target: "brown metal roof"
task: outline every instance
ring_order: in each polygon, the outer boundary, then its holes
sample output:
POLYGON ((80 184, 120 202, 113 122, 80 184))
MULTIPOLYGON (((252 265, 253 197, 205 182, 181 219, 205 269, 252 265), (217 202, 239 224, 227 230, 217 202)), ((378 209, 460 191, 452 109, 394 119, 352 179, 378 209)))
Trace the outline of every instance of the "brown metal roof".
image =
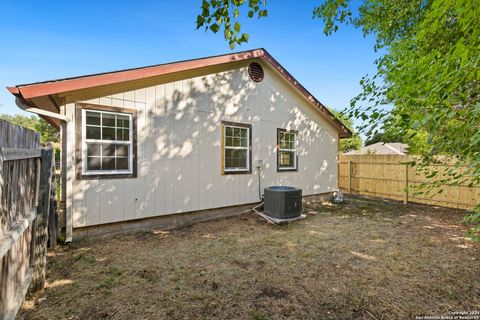
POLYGON ((144 79, 168 74, 235 62, 251 59, 260 58, 267 62, 274 68, 309 100, 317 110, 336 126, 341 137, 350 137, 352 133, 319 101, 307 90, 266 51, 264 48, 228 54, 175 62, 131 69, 73 77, 19 85, 6 88, 13 94, 18 97, 27 101, 38 97, 47 96, 77 90, 86 89, 94 87, 144 79))

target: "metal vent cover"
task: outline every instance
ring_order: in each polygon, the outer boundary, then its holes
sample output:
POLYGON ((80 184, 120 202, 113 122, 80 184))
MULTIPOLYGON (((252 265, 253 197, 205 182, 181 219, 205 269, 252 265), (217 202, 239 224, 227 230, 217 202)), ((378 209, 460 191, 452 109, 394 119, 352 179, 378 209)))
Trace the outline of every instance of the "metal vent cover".
POLYGON ((264 76, 264 71, 262 67, 259 63, 255 62, 254 62, 250 64, 248 68, 249 75, 252 80, 256 82, 260 82, 263 80, 264 76))

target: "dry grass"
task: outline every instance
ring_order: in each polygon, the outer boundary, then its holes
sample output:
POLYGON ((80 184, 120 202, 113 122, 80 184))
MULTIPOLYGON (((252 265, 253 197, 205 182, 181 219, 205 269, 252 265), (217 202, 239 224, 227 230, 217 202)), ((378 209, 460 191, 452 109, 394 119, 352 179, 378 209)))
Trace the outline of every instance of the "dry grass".
POLYGON ((252 214, 196 225, 182 230, 127 234, 86 240, 50 253, 48 264, 48 284, 43 294, 27 299, 19 316, 29 319, 216 319, 407 319, 419 315, 438 315, 461 310, 480 310, 480 246, 464 238, 465 228, 460 224, 463 212, 417 205, 405 206, 395 202, 355 198, 338 205, 306 203, 307 220, 275 228, 252 214))

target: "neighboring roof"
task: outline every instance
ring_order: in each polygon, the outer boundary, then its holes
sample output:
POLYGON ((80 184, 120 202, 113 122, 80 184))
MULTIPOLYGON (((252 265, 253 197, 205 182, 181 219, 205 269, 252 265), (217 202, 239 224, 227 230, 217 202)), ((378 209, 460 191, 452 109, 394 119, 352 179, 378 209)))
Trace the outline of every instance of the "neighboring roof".
POLYGON ((318 100, 306 89, 264 49, 256 49, 252 50, 235 53, 181 61, 150 66, 81 76, 26 84, 22 84, 7 88, 10 92, 27 104, 34 104, 33 99, 41 97, 47 97, 54 102, 52 95, 72 91, 86 89, 94 87, 144 79, 173 73, 197 69, 247 60, 251 59, 260 58, 267 62, 308 99, 314 107, 334 125, 342 138, 351 136, 351 131, 346 127, 318 100))
POLYGON ((393 155, 391 154, 398 155, 406 155, 408 150, 408 145, 403 143, 390 143, 378 142, 368 146, 363 147, 359 150, 355 150, 345 153, 347 155, 364 154, 393 155))

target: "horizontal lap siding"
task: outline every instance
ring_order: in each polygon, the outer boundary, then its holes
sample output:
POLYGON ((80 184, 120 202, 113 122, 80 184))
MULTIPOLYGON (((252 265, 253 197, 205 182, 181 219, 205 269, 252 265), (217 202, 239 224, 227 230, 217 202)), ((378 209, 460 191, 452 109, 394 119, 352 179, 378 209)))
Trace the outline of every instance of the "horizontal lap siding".
POLYGON ((283 80, 265 66, 266 76, 262 83, 254 83, 249 79, 245 68, 156 85, 105 89, 66 99, 72 102, 66 105, 67 113, 74 118, 74 101, 78 101, 117 107, 135 108, 138 112, 138 178, 87 180, 76 180, 73 174, 72 193, 73 224, 77 227, 191 211, 258 202, 258 176, 253 169, 252 174, 230 175, 221 175, 221 120, 252 124, 252 166, 258 158, 264 161, 265 166, 262 172, 262 187, 277 184, 293 185, 304 188, 304 195, 333 191, 337 183, 337 134, 334 128, 283 80), (299 148, 299 172, 277 173, 276 168, 276 128, 289 128, 298 130, 299 148))

